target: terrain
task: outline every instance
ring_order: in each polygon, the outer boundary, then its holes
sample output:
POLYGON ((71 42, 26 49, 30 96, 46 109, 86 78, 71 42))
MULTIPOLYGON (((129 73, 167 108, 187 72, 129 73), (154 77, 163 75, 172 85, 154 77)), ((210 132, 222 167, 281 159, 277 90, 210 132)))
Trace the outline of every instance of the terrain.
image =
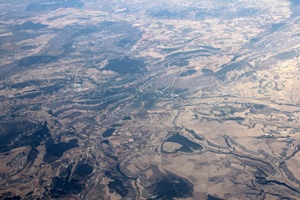
POLYGON ((0 162, 0 199, 167 199, 300 199, 300 174, 298 170, 300 155, 300 5, 298 1, 268 0, 254 1, 238 0, 202 0, 144 1, 50 0, 0 0, 0 162))

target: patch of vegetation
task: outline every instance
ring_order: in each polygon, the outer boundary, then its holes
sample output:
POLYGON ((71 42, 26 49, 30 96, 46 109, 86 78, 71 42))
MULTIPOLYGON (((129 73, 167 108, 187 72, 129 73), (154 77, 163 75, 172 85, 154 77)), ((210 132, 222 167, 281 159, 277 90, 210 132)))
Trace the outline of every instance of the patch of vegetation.
POLYGON ((187 198, 192 197, 193 193, 193 185, 188 180, 175 175, 176 174, 170 174, 163 176, 156 184, 156 189, 155 194, 156 192, 156 198, 154 199, 172 200, 175 198, 187 198))
POLYGON ((193 69, 191 70, 189 70, 184 72, 179 75, 181 77, 189 76, 195 74, 197 71, 193 69))

